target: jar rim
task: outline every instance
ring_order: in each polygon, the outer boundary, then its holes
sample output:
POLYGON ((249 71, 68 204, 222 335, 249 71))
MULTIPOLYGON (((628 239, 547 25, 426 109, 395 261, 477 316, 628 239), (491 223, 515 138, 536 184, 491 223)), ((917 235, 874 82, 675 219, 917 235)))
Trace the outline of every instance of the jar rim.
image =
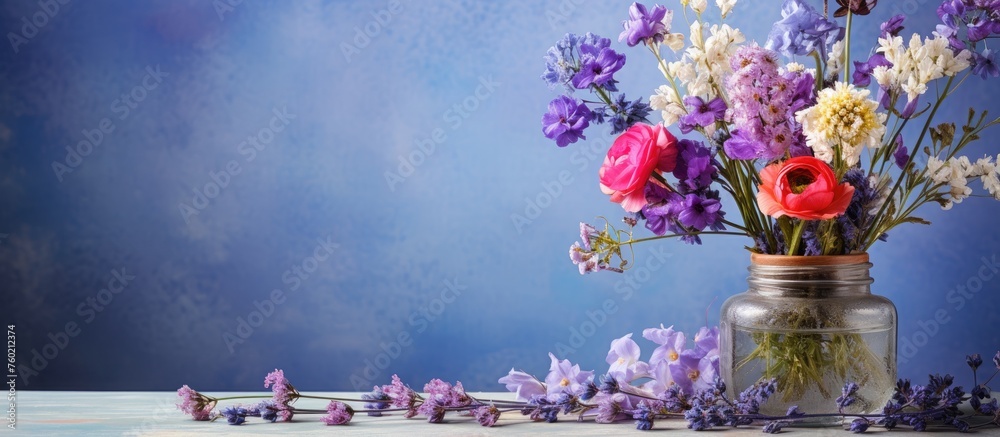
POLYGON ((755 253, 751 253, 751 263, 756 265, 775 266, 830 266, 839 265, 862 264, 869 262, 869 253, 843 255, 809 256, 774 255, 755 253))

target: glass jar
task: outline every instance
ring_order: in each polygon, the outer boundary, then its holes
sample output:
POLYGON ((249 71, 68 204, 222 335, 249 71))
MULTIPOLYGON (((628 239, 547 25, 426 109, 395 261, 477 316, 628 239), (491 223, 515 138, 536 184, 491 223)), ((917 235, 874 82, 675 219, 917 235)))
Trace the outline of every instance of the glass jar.
MULTIPOLYGON (((844 412, 859 413, 880 411, 889 399, 896 381, 896 345, 897 317, 894 305, 886 298, 871 294, 869 269, 872 265, 867 254, 835 256, 792 256, 752 254, 748 290, 730 298, 723 304, 720 325, 720 367, 732 396, 762 379, 777 379, 777 391, 761 408, 762 414, 783 415, 792 404, 807 413, 830 413, 838 411, 836 400, 846 382, 858 383, 857 401, 844 412)), ((840 423, 840 417, 812 421, 820 423, 840 423)))

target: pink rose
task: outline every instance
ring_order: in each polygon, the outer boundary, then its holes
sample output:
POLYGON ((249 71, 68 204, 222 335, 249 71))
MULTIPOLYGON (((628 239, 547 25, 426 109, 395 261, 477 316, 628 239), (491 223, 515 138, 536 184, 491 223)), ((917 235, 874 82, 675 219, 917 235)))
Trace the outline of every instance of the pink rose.
POLYGON ((821 160, 810 156, 801 156, 767 166, 760 172, 761 184, 758 188, 757 202, 760 209, 764 214, 777 218, 785 215, 803 220, 826 220, 844 213, 852 199, 854 188, 847 182, 838 184, 833 171, 828 164, 821 160))
POLYGON ((644 188, 654 171, 669 172, 674 169, 678 152, 677 147, 677 139, 660 124, 653 126, 645 124, 636 124, 620 135, 611 147, 599 172, 602 193, 609 194, 612 202, 620 203, 627 212, 637 212, 646 204, 644 188))

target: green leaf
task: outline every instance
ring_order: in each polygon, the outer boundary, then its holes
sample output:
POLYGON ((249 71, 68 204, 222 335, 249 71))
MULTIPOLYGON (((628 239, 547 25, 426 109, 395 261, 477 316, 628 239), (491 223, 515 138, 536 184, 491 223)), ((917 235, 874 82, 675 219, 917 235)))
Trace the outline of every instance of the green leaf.
POLYGON ((916 217, 906 217, 899 222, 902 223, 912 223, 925 225, 929 225, 932 223, 922 218, 916 217))

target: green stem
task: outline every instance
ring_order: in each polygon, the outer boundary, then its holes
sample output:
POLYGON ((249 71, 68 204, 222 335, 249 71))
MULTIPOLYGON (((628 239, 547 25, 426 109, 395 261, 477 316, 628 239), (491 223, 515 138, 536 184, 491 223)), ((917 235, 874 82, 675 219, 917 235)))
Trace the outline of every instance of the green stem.
POLYGON ((710 231, 706 232, 697 232, 689 234, 675 234, 642 238, 638 239, 631 239, 625 242, 623 242, 619 245, 630 245, 643 242, 664 239, 693 235, 725 235, 748 236, 746 233, 721 231, 710 231))
POLYGON ((788 248, 787 255, 796 255, 801 240, 801 236, 803 232, 806 220, 799 220, 799 222, 795 225, 792 236, 788 242, 788 248))
POLYGON ((845 39, 843 59, 843 82, 848 83, 850 64, 849 65, 850 57, 850 49, 851 35, 853 12, 848 11, 846 28, 845 33, 845 39))

